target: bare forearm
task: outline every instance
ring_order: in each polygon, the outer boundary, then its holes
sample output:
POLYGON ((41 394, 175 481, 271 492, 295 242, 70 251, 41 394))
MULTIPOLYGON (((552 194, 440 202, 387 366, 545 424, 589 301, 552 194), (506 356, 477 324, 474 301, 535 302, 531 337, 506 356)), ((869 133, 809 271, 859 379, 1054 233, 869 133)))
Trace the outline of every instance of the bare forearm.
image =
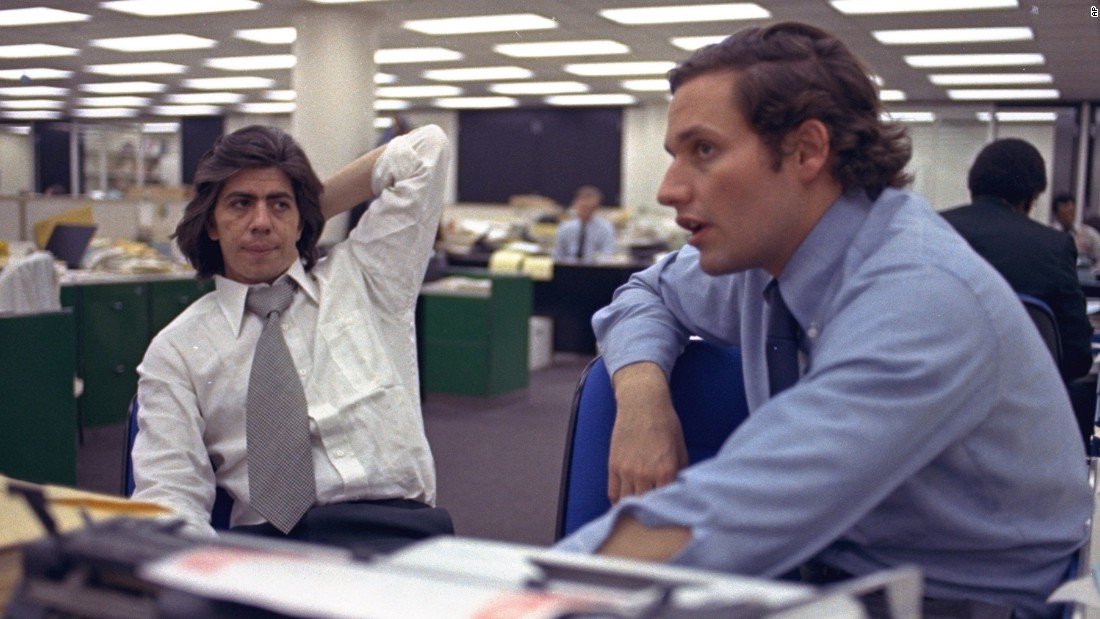
POLYGON ((360 156, 327 179, 324 184, 324 191, 321 197, 321 209, 326 219, 330 218, 374 197, 371 182, 374 166, 386 148, 385 144, 360 156))
POLYGON ((679 554, 691 539, 690 529, 678 526, 672 526, 649 528, 643 525, 632 516, 624 514, 617 520, 609 537, 597 551, 597 553, 610 556, 656 562, 666 561, 679 554))

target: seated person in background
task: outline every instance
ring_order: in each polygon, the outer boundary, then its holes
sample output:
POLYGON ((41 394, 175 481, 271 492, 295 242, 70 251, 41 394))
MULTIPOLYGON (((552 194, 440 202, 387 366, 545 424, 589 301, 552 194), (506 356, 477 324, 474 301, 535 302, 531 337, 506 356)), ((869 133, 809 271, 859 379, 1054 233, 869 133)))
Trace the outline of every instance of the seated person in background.
POLYGON ((446 511, 431 507, 435 500, 435 472, 421 417, 414 340, 414 308, 440 217, 449 148, 445 135, 435 125, 420 129, 362 155, 322 185, 298 143, 276 128, 249 126, 219 139, 201 160, 195 178, 195 193, 174 235, 200 277, 214 277, 217 289, 196 301, 154 338, 139 368, 139 431, 132 451, 137 498, 170 506, 193 533, 213 535, 209 519, 217 485, 235 499, 230 523, 234 530, 353 547, 386 550, 412 539, 453 530, 446 511), (350 235, 318 261, 316 244, 326 219, 372 198, 374 202, 350 235))
POLYGON ((1072 238, 1030 219, 1028 214, 1036 198, 1045 190, 1047 182, 1043 157, 1032 144, 1016 138, 1006 138, 989 143, 976 157, 968 173, 967 182, 972 204, 944 211, 942 215, 984 259, 996 269, 1016 292, 1031 295, 1044 301, 1053 311, 1062 341, 1061 375, 1068 381, 1086 374, 1092 365, 1091 346, 1092 328, 1086 313, 1086 303, 1076 272, 1077 251, 1072 238))
POLYGON ((561 223, 558 228, 553 255, 554 260, 568 259, 587 260, 612 255, 615 251, 615 231, 611 223, 595 214, 602 200, 602 193, 596 186, 584 185, 577 190, 570 208, 575 213, 575 218, 561 223))
POLYGON ((1055 196, 1052 202, 1053 227, 1068 234, 1074 239, 1079 261, 1085 259, 1090 267, 1100 266, 1100 232, 1086 224, 1076 222, 1076 202, 1074 197, 1066 192, 1055 196))
POLYGON ((592 320, 614 385, 618 411, 611 441, 609 493, 616 506, 560 543, 559 549, 594 552, 765 577, 779 577, 802 565, 805 580, 820 584, 905 564, 918 565, 925 578, 925 616, 965 616, 976 607, 1022 617, 1049 614, 1044 600, 1063 579, 1075 551, 1084 543, 1092 504, 1083 457, 1064 387, 1041 339, 1014 292, 920 197, 903 189, 910 148, 904 128, 880 120, 881 106, 868 69, 835 37, 811 25, 788 23, 746 29, 696 52, 669 73, 672 93, 664 148, 673 156, 657 200, 675 209, 677 223, 691 233, 689 245, 634 276, 592 320), (740 345, 750 414, 713 459, 683 469, 685 444, 668 389, 668 374, 690 334, 721 345, 740 345))

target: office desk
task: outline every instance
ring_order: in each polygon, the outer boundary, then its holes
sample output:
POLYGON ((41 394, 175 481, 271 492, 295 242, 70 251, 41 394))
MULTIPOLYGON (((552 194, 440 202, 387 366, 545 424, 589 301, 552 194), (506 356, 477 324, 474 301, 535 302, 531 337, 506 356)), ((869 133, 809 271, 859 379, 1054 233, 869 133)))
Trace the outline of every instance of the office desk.
POLYGON ((1089 298, 1100 298, 1100 279, 1098 279, 1096 274, 1091 267, 1077 268, 1078 279, 1085 296, 1089 298))
POLYGON ((564 261, 555 263, 553 279, 549 281, 535 281, 533 292, 534 314, 552 317, 554 324, 553 338, 555 351, 596 354, 596 341, 591 326, 591 318, 596 311, 609 304, 615 290, 626 282, 632 274, 651 265, 644 263, 600 264, 564 261))

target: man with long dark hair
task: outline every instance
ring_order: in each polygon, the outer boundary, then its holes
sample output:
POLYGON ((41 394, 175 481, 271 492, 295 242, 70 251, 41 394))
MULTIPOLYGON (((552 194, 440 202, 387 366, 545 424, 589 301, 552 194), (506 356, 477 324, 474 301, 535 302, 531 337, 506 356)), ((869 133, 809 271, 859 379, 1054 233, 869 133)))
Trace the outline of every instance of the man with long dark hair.
POLYGON ((202 278, 214 277, 217 288, 190 306, 153 340, 139 369, 139 430, 133 450, 136 497, 170 506, 194 534, 211 534, 210 513, 217 485, 234 499, 231 523, 233 530, 356 547, 390 548, 408 539, 451 530, 449 516, 435 507, 435 472, 420 413, 413 312, 440 215, 450 147, 439 127, 427 126, 362 155, 322 185, 299 145, 282 130, 252 125, 220 138, 201 160, 195 178, 195 192, 176 231, 176 242, 202 278), (346 239, 320 259, 317 244, 325 220, 373 197, 373 205, 346 239))
POLYGON ((1014 292, 921 198, 903 189, 910 152, 904 129, 880 119, 882 110, 867 68, 834 36, 810 25, 781 23, 747 29, 699 50, 669 73, 672 92, 665 146, 672 158, 657 199, 675 210, 677 223, 691 234, 688 246, 633 277, 592 321, 613 380, 618 409, 611 445, 609 494, 617 506, 564 541, 560 547, 770 577, 803 567, 804 579, 821 584, 904 564, 917 564, 925 574, 925 616, 1047 615, 1044 599, 1064 577, 1072 555, 1084 540, 1091 504, 1081 445, 1057 370, 1014 292), (684 441, 668 390, 668 374, 690 335, 741 348, 750 417, 729 437, 716 458, 685 468, 684 441))

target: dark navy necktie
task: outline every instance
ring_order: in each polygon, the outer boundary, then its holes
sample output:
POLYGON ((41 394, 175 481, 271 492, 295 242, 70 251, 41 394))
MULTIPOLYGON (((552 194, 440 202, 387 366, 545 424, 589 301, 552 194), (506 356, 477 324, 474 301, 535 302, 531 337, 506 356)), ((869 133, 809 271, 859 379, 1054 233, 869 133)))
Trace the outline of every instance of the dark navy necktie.
POLYGON ((584 258, 585 254, 586 230, 587 222, 581 220, 576 254, 577 259, 584 258))
POLYGON ((773 397, 797 382, 799 375, 799 350, 800 328, 784 301, 780 293, 777 280, 773 279, 765 289, 763 295, 768 307, 766 319, 766 360, 769 383, 769 394, 773 397))

